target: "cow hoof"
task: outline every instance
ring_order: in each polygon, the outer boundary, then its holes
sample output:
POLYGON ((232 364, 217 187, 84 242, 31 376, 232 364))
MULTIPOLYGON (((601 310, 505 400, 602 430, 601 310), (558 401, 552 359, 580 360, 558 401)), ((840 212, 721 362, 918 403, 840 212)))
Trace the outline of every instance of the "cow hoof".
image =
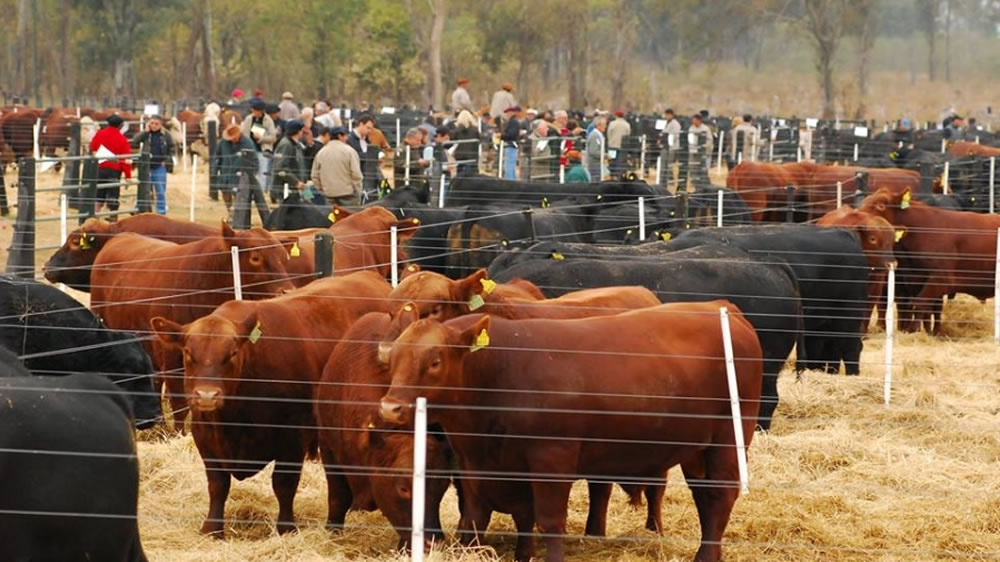
POLYGON ((289 523, 277 523, 277 531, 279 535, 283 535, 292 532, 297 531, 297 527, 295 523, 289 523))
POLYGON ((206 521, 202 526, 200 532, 213 538, 220 540, 224 538, 224 530, 222 525, 218 523, 206 521))

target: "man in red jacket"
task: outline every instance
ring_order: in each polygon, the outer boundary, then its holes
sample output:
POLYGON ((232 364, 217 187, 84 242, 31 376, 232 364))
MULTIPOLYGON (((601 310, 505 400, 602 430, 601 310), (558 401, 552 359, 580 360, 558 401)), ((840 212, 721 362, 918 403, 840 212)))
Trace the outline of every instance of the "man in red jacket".
MULTIPOLYGON (((105 204, 110 211, 117 211, 119 207, 120 189, 120 180, 123 173, 126 179, 131 178, 131 160, 118 158, 123 155, 127 156, 132 152, 129 142, 120 130, 123 120, 118 114, 112 114, 107 121, 107 126, 98 131, 93 138, 90 144, 91 153, 97 155, 99 160, 97 179, 98 186, 95 204, 95 212, 100 212, 105 204), (115 156, 107 155, 107 150, 115 156)), ((110 220, 116 220, 113 215, 110 220)))

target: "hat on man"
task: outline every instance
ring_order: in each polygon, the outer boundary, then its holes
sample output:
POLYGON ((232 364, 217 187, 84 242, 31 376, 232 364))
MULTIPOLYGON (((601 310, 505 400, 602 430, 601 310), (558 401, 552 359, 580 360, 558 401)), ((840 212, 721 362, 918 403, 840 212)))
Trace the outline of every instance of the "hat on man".
POLYGON ((576 150, 571 150, 566 153, 567 160, 572 161, 582 161, 582 155, 580 151, 576 150))
POLYGON ((111 114, 107 119, 108 125, 116 128, 120 128, 124 121, 120 115, 116 114, 111 114))
POLYGON ((262 97, 264 96, 264 92, 261 88, 257 88, 253 90, 253 93, 254 97, 262 97))
POLYGON ((619 118, 623 118, 625 116, 625 112, 622 110, 616 110, 614 114, 615 116, 619 118))
POLYGON ((233 123, 229 125, 225 130, 223 134, 224 138, 232 140, 233 138, 237 138, 242 132, 241 125, 233 123))
POLYGON ((285 131, 287 135, 293 135, 299 132, 304 128, 304 124, 301 120, 297 119, 293 119, 285 123, 285 131))
POLYGON ((463 77, 457 80, 457 84, 460 85, 468 84, 471 81, 467 78, 463 77))
POLYGON ((282 99, 294 99, 294 98, 293 94, 289 91, 285 91, 282 95, 282 99))
POLYGON ((232 91, 232 97, 237 98, 242 98, 242 97, 244 93, 241 89, 237 88, 232 91))
POLYGON ((252 102, 251 107, 252 110, 261 111, 265 111, 267 105, 263 100, 259 100, 259 99, 252 102))
POLYGON ((510 83, 506 83, 502 84, 502 89, 511 92, 514 90, 514 86, 510 83))
POLYGON ((331 138, 335 138, 341 135, 347 136, 348 132, 344 127, 340 126, 335 126, 329 129, 329 134, 331 138))
POLYGON ((514 112, 516 113, 521 112, 521 108, 519 105, 515 105, 507 108, 504 112, 506 113, 510 112, 514 112))
POLYGON ((269 114, 279 113, 281 111, 280 107, 276 104, 266 104, 265 112, 269 114))

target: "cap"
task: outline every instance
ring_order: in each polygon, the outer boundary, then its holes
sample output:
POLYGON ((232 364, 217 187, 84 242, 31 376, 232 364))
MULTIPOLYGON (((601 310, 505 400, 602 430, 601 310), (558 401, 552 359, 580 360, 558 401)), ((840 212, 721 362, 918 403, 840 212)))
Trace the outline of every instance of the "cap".
POLYGON ((457 80, 457 84, 460 85, 466 84, 470 82, 471 81, 467 78, 463 77, 457 80))
POLYGON ((237 88, 232 91, 232 97, 236 98, 240 98, 243 96, 243 92, 241 89, 237 88))
POLYGON ((574 161, 582 161, 582 154, 577 150, 571 150, 566 153, 567 160, 574 161))
POLYGON ((224 131, 223 136, 226 138, 232 137, 242 133, 242 130, 240 125, 234 123, 229 125, 224 131))
POLYGON ((618 110, 614 112, 615 116, 621 118, 625 116, 625 112, 621 110, 618 110))
POLYGON ((281 108, 276 104, 266 104, 265 112, 269 114, 273 113, 277 113, 281 111, 281 108))
POLYGON ((264 96, 264 92, 261 88, 257 88, 253 90, 253 95, 256 97, 262 97, 264 96))
POLYGON ((289 91, 287 91, 282 94, 282 99, 292 99, 294 98, 293 94, 289 91))
POLYGON ((266 109, 267 105, 264 101, 261 100, 257 100, 252 103, 251 108, 253 110, 263 111, 266 109))
POLYGON ((300 131, 304 128, 304 124, 301 120, 297 119, 293 119, 285 123, 285 130, 286 134, 294 134, 300 131))
POLYGON ((511 106, 506 109, 504 113, 511 112, 519 112, 521 111, 521 107, 517 105, 513 106, 511 106))
POLYGON ((347 135, 348 133, 344 127, 340 126, 335 126, 329 129, 329 135, 334 138, 340 135, 347 135))
POLYGON ((502 85, 502 89, 509 91, 513 91, 514 88, 512 84, 508 82, 502 85))
POLYGON ((108 125, 117 128, 123 124, 124 120, 120 115, 116 114, 111 114, 107 119, 108 125))
POLYGON ((528 113, 537 115, 539 113, 538 110, 537 110, 533 108, 528 108, 530 109, 527 109, 526 113, 528 113))

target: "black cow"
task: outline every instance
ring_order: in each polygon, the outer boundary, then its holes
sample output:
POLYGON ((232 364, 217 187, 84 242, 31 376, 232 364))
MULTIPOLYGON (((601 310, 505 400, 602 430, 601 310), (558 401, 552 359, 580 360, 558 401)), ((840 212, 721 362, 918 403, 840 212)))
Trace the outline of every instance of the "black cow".
POLYGON ((452 206, 481 205, 499 203, 515 205, 540 206, 543 198, 553 202, 574 197, 580 200, 597 200, 599 195, 605 203, 620 203, 633 201, 642 195, 655 202, 655 191, 643 181, 611 181, 595 183, 579 183, 561 184, 507 180, 478 175, 480 176, 460 176, 453 179, 446 195, 446 204, 452 206))
POLYGON ((866 332, 869 267, 857 237, 849 230, 824 228, 808 225, 791 224, 787 225, 745 226, 702 229, 684 232, 670 242, 662 245, 664 252, 714 243, 731 244, 765 260, 779 259, 789 263, 798 278, 804 309, 806 359, 798 358, 796 369, 823 369, 831 373, 837 372, 842 359, 847 375, 857 375, 860 371, 859 363, 863 336, 866 332))
MULTIPOLYGON (((736 248, 718 245, 701 247, 643 258, 640 254, 630 259, 568 258, 594 246, 582 245, 563 246, 565 254, 559 251, 560 243, 544 243, 527 250, 520 259, 503 258, 510 266, 498 263, 490 267, 490 277, 502 282, 518 278, 534 282, 548 298, 552 298, 578 289, 628 285, 644 286, 657 294, 662 302, 706 301, 721 298, 728 299, 739 308, 756 329, 763 350, 764 366, 759 424, 762 429, 768 430, 778 402, 777 377, 802 332, 802 308, 795 275, 788 265, 776 262, 765 263, 736 248), (538 259, 523 256, 542 255, 538 259)), ((641 247, 617 247, 627 253, 641 247)))
POLYGON ((24 365, 15 353, 3 347, 0 347, 0 378, 21 377, 28 377, 32 376, 30 371, 24 365))
POLYGON ((85 372, 102 374, 117 384, 127 395, 140 429, 154 425, 161 415, 159 393, 155 391, 152 380, 153 367, 150 359, 134 334, 111 330, 80 303, 54 287, 29 280, 8 276, 0 276, 0 345, 21 357, 31 374, 57 376, 85 372))
POLYGON ((304 200, 298 190, 293 190, 275 209, 270 212, 264 227, 268 230, 296 230, 308 228, 327 228, 334 223, 327 217, 331 212, 330 208, 323 208, 304 200))
POLYGON ((63 377, 19 377, 0 379, 0 473, 0 560, 90 560, 137 562, 146 560, 140 540, 137 519, 139 474, 129 401, 109 379, 95 375, 82 374, 63 377))

